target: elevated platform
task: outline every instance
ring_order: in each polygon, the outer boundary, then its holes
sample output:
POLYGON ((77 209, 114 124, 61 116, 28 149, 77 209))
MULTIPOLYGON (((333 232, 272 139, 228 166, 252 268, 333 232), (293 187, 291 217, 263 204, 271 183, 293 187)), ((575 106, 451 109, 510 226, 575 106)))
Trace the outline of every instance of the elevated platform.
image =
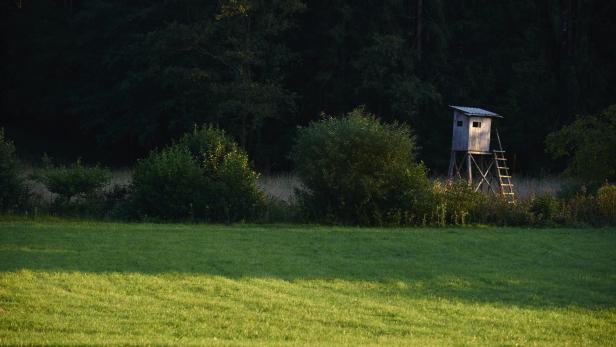
POLYGON ((493 155, 493 152, 491 151, 460 151, 452 150, 453 152, 462 153, 466 153, 476 155, 493 155))

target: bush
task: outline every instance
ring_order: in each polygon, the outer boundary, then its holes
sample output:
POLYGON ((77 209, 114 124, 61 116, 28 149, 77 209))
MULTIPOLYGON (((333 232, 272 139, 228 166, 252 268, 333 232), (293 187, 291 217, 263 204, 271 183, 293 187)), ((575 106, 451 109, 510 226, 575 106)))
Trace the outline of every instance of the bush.
POLYGON ((166 219, 179 219, 193 217, 195 209, 203 208, 199 205, 201 193, 205 186, 205 182, 202 170, 199 164, 186 147, 179 145, 173 145, 158 151, 154 151, 150 153, 149 157, 137 163, 133 177, 133 202, 142 217, 152 217, 166 219))
POLYGON ((83 165, 79 159, 74 163, 67 166, 55 166, 50 163, 44 168, 36 173, 33 178, 44 185, 52 193, 56 194, 54 201, 55 208, 60 212, 68 212, 71 210, 79 210, 79 207, 91 207, 92 203, 100 202, 96 195, 101 193, 102 189, 110 180, 111 174, 108 170, 98 166, 88 167, 83 165))
POLYGON ((599 212, 603 218, 607 223, 616 223, 616 185, 604 184, 597 192, 597 207, 599 212))
POLYGON ((530 207, 530 211, 536 218, 537 222, 542 223, 547 223, 552 222, 554 217, 560 212, 561 206, 560 202, 557 198, 550 194, 545 194, 536 197, 533 199, 530 207))
POLYGON ((575 194, 563 200, 561 218, 559 218, 562 224, 569 225, 583 226, 590 225, 599 225, 601 217, 598 212, 597 199, 592 195, 588 193, 585 186, 581 186, 575 194))
POLYGON ((432 216, 431 224, 441 225, 442 226, 450 224, 457 225, 465 225, 478 222, 485 218, 484 212, 481 208, 482 204, 486 197, 485 195, 479 192, 474 192, 467 182, 462 180, 457 180, 446 184, 436 181, 434 183, 434 194, 436 202, 432 216))
POLYGON ((101 202, 100 217, 116 220, 129 220, 135 217, 134 211, 132 209, 133 206, 130 199, 131 195, 130 185, 122 184, 116 184, 118 185, 113 185, 103 191, 101 202))
POLYGON ((463 180, 457 180, 446 184, 439 181, 434 181, 434 194, 436 198, 436 202, 432 216, 431 223, 439 226, 452 225, 485 224, 505 226, 516 226, 532 224, 534 219, 529 211, 530 208, 528 202, 520 200, 513 204, 507 199, 502 196, 487 195, 480 192, 474 192, 472 188, 463 180))
POLYGON ((239 148, 235 142, 222 130, 210 125, 204 125, 200 127, 195 126, 192 132, 187 133, 183 135, 179 142, 180 146, 185 147, 198 162, 208 162, 215 165, 214 160, 221 162, 225 154, 233 152, 240 152, 239 148))
POLYGON ((358 108, 341 118, 328 117, 300 130, 291 156, 296 165, 297 173, 306 188, 298 192, 298 200, 304 212, 310 220, 331 223, 378 225, 419 224, 428 218, 433 204, 430 183, 427 178, 425 166, 414 162, 415 140, 408 127, 397 124, 384 124, 361 108, 358 108))
POLYGON ((606 180, 611 181, 616 180, 616 136, 616 105, 612 105, 596 115, 579 117, 572 123, 555 132, 548 135, 546 139, 547 151, 555 158, 566 158, 568 162, 565 174, 587 184, 593 191, 606 180))
POLYGON ((254 218, 263 204, 264 197, 257 187, 258 174, 250 168, 247 154, 236 145, 222 130, 209 126, 203 126, 183 136, 179 142, 160 151, 153 151, 148 158, 139 162, 135 170, 133 182, 135 207, 142 216, 166 219, 194 219, 212 221, 230 222, 254 218))
POLYGON ((258 222, 263 223, 301 223, 305 222, 301 217, 300 212, 295 204, 283 200, 268 196, 265 201, 264 212, 258 222))
POLYGON ((500 225, 534 225, 543 226, 547 225, 560 226, 598 226, 608 223, 614 223, 616 212, 616 186, 606 185, 600 189, 596 197, 588 193, 587 189, 583 186, 571 196, 559 199, 549 194, 540 195, 529 200, 520 200, 515 204, 504 203, 497 198, 489 198, 486 205, 482 209, 488 212, 485 219, 485 223, 500 225))
POLYGON ((530 213, 531 204, 530 200, 526 200, 518 199, 515 203, 511 203, 509 199, 499 195, 500 196, 490 196, 483 200, 479 208, 481 216, 480 222, 486 224, 504 226, 528 226, 533 224, 535 219, 531 212, 530 213))
POLYGON ((18 167, 18 161, 15 152, 15 145, 5 137, 4 129, 0 128, 0 211, 9 211, 17 208, 27 195, 27 191, 22 178, 20 177, 18 167))
POLYGON ((180 140, 180 144, 186 146, 194 157, 198 158, 203 168, 206 181, 206 216, 207 220, 229 222, 254 218, 264 206, 265 197, 257 186, 259 175, 250 167, 247 153, 239 148, 237 144, 220 129, 210 126, 202 126, 187 134, 180 140))

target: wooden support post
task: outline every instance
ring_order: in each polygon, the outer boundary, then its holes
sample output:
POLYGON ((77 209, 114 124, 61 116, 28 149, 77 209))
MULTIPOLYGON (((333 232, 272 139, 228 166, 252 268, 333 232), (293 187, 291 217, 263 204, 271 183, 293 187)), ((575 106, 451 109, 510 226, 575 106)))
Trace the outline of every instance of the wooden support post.
POLYGON ((468 185, 471 186, 472 186, 473 179, 472 178, 472 154, 468 153, 467 154, 467 162, 468 180, 468 185))
POLYGON ((454 168, 456 163, 456 152, 452 150, 450 160, 448 172, 448 177, 450 180, 453 179, 454 172, 454 168))

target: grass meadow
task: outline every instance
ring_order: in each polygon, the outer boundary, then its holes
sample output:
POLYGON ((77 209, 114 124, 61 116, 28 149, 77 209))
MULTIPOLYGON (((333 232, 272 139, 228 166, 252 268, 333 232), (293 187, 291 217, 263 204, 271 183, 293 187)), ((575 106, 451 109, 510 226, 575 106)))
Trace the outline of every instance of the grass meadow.
POLYGON ((123 224, 57 221, 5 221, 0 223, 0 345, 270 345, 487 345, 616 346, 616 229, 520 229, 516 228, 390 229, 271 225, 237 225, 123 224))

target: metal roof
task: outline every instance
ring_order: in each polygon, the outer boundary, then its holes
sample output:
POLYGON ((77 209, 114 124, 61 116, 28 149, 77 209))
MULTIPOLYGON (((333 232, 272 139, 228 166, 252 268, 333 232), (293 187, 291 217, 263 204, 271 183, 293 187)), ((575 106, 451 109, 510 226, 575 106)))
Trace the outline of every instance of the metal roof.
POLYGON ((449 107, 453 108, 459 111, 468 116, 486 117, 490 117, 503 118, 503 117, 493 112, 484 109, 473 107, 458 106, 450 105, 449 107))

